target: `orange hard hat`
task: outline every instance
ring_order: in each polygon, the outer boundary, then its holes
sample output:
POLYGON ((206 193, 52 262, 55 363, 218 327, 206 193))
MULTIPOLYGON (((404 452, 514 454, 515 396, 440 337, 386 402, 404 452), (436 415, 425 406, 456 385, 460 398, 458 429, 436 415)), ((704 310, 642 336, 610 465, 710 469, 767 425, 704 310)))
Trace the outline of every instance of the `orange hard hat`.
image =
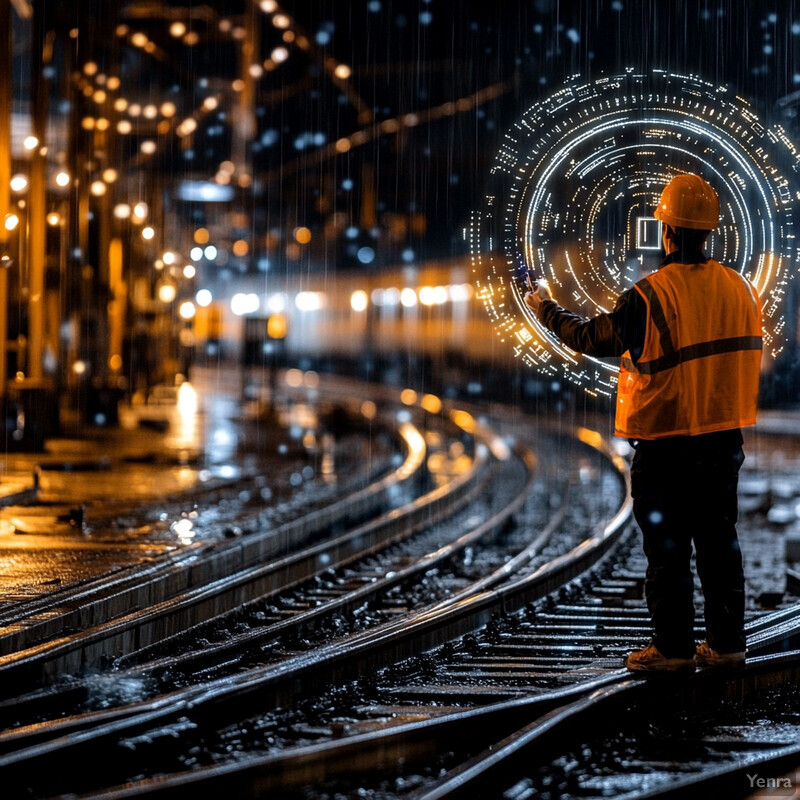
POLYGON ((702 178, 695 174, 679 174, 672 179, 662 192, 659 203, 654 213, 655 217, 671 227, 710 230, 716 229, 719 223, 719 198, 714 189, 702 178))

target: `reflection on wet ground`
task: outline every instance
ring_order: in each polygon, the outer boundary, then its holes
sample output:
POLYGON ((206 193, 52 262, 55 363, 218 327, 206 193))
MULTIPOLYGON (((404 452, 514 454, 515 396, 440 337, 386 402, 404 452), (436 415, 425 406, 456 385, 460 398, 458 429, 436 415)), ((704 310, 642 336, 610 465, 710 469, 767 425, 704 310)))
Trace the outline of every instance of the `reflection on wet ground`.
POLYGON ((148 403, 140 399, 120 408, 120 425, 103 428, 88 425, 80 429, 80 437, 48 439, 44 453, 4 452, 0 456, 0 603, 32 596, 54 586, 157 557, 207 536, 220 536, 220 520, 231 516, 231 509, 242 508, 242 513, 294 495, 310 494, 312 485, 330 486, 336 479, 334 442, 330 436, 320 432, 314 397, 288 386, 292 398, 285 394, 266 405, 241 403, 241 377, 233 370, 200 370, 189 382, 152 392, 148 403), (252 483, 230 487, 230 481, 238 478, 252 483), (199 495, 204 491, 218 492, 207 499, 199 495))

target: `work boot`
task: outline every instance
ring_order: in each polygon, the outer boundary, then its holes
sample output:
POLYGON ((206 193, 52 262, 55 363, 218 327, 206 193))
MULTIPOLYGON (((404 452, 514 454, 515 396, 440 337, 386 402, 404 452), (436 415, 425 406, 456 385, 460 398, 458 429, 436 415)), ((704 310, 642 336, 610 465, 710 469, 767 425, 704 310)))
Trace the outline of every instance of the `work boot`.
POLYGON ((706 640, 696 647, 695 660, 698 666, 714 667, 719 668, 735 668, 744 666, 746 657, 744 651, 728 653, 720 653, 709 646, 706 640))
POLYGON ((626 666, 629 670, 638 671, 659 671, 682 672, 694 672, 696 664, 693 658, 673 658, 664 656, 651 641, 647 647, 641 650, 631 652, 628 657, 626 666))

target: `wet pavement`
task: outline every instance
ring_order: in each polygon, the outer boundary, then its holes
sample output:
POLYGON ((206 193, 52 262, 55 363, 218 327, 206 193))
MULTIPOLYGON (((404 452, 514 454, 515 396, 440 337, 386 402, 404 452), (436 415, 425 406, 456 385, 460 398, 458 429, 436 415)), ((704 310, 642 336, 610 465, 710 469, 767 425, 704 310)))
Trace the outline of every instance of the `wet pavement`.
POLYGON ((171 392, 173 402, 164 400, 169 392, 162 392, 158 403, 120 408, 120 425, 101 427, 65 423, 62 428, 79 434, 49 439, 43 453, 0 452, 0 608, 34 598, 64 586, 156 559, 199 542, 204 531, 197 518, 204 513, 207 523, 214 518, 214 507, 199 511, 204 493, 216 491, 215 501, 252 503, 253 486, 239 492, 237 479, 264 476, 255 489, 264 505, 276 498, 280 492, 301 492, 312 480, 330 480, 319 469, 319 446, 310 460, 306 440, 317 424, 314 391, 302 389, 276 399, 277 416, 260 414, 256 403, 242 403, 241 377, 236 371, 208 370, 171 392), (233 496, 225 498, 225 487, 232 487, 233 496))

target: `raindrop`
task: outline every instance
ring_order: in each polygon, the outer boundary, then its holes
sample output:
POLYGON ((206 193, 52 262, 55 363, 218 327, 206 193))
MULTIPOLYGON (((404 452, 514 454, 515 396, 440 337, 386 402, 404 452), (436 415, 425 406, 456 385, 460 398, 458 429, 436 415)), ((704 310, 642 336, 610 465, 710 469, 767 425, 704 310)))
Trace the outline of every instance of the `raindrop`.
POLYGON ((360 263, 367 264, 371 263, 375 257, 375 251, 370 247, 361 247, 357 253, 357 257, 360 263))

